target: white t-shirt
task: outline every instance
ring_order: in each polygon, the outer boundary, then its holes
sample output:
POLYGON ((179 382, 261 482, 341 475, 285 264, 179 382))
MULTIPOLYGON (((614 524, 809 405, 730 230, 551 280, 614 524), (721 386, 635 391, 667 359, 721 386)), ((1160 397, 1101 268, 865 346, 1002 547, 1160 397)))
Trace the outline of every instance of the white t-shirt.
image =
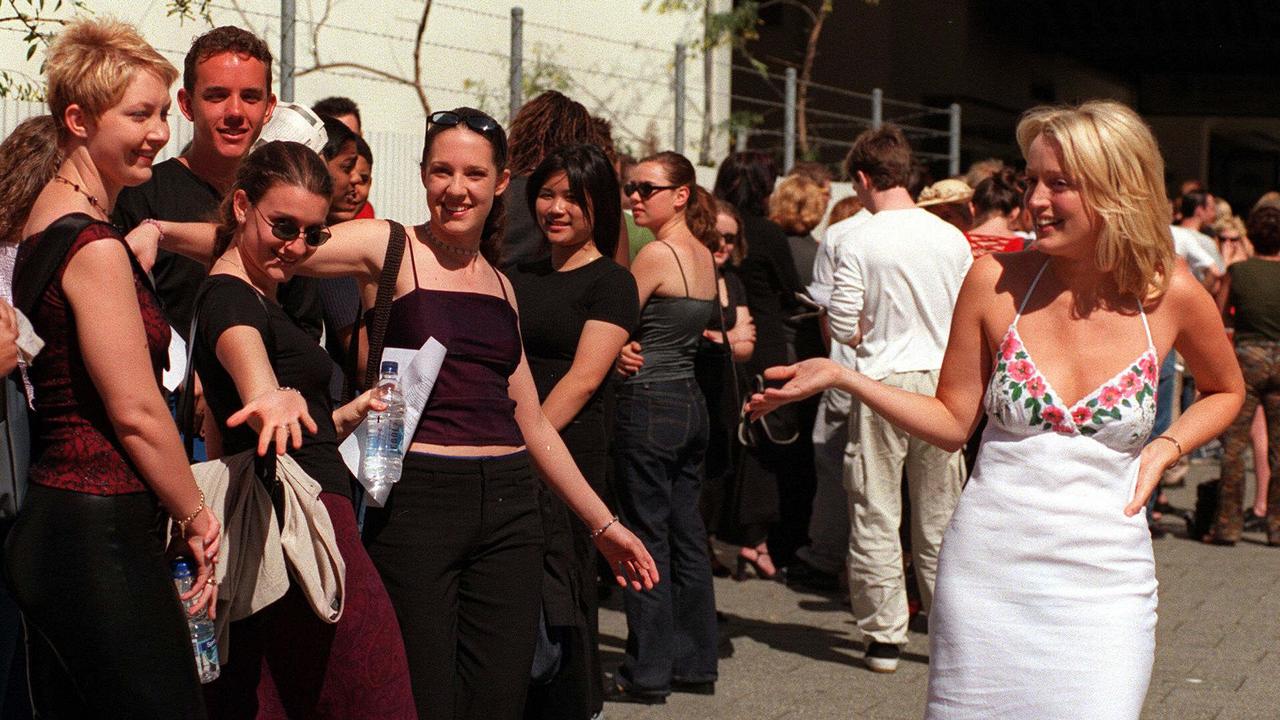
POLYGON ((856 349, 857 370, 875 380, 897 373, 940 369, 958 291, 973 261, 968 242, 958 229, 923 209, 882 210, 854 229, 838 259, 828 317, 834 341, 846 342, 860 333, 862 339, 856 349))
MULTIPOLYGON (((864 208, 854 215, 828 227, 814 262, 812 283, 806 288, 810 297, 822 306, 829 308, 834 282, 834 274, 838 260, 854 230, 872 217, 872 213, 864 208)), ((856 357, 854 348, 842 342, 832 341, 829 358, 845 367, 856 368, 856 357)))
POLYGON ((1202 280, 1209 269, 1213 268, 1220 273, 1224 271, 1224 264, 1212 238, 1195 230, 1176 225, 1172 225, 1171 232, 1173 237, 1175 253, 1186 260, 1196 278, 1202 280))

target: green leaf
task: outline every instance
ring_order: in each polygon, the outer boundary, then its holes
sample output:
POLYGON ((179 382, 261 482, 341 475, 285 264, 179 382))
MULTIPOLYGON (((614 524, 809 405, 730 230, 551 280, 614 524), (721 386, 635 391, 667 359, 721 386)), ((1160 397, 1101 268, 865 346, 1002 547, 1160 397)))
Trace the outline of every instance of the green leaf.
POLYGON ((1021 385, 1018 385, 1013 388, 1011 399, 1014 401, 1016 401, 1021 397, 1023 389, 1021 385))
POLYGON ((1081 435, 1086 435, 1086 436, 1095 434, 1098 431, 1094 428, 1086 426, 1078 428, 1081 435))
POLYGON ((1087 403, 1085 407, 1093 408, 1097 407, 1098 403, 1098 399, 1094 398, 1087 403))
POLYGON ((26 59, 29 60, 33 57, 37 49, 37 45, 31 44, 28 48, 26 55, 26 59))

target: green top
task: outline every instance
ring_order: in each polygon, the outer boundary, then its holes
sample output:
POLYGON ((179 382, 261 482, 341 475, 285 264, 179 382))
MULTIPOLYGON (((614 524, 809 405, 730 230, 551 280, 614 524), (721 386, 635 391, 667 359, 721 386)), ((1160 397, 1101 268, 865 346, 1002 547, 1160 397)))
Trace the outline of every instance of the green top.
POLYGON ((641 227, 636 224, 631 212, 625 210, 624 215, 629 242, 630 260, 634 260, 639 251, 647 244, 655 239, 654 233, 646 228, 641 227))
POLYGON ((1253 340, 1280 341, 1280 261, 1251 258, 1229 266, 1228 271, 1231 279, 1228 306, 1235 308, 1234 315, 1235 338, 1236 342, 1253 340))

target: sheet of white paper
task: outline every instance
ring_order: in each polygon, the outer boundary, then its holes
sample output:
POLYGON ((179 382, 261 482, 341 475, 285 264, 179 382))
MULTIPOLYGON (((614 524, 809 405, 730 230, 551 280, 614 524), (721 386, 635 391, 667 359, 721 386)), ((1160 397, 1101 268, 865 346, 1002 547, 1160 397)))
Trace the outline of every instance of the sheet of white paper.
MULTIPOLYGON (((405 429, 400 450, 402 456, 407 453, 412 437, 446 354, 446 348, 434 338, 429 338, 419 350, 386 347, 381 359, 399 362, 401 389, 405 397, 405 429)), ((367 490, 372 490, 362 473, 364 449, 366 445, 368 422, 366 418, 341 444, 339 449, 344 461, 353 474, 367 490)), ((381 507, 386 497, 376 497, 372 492, 367 497, 367 504, 374 507, 381 507)))
POLYGON ((175 391, 185 378, 186 373, 187 345, 179 333, 171 328, 171 339, 168 349, 168 369, 162 374, 162 383, 165 389, 171 392, 175 391))

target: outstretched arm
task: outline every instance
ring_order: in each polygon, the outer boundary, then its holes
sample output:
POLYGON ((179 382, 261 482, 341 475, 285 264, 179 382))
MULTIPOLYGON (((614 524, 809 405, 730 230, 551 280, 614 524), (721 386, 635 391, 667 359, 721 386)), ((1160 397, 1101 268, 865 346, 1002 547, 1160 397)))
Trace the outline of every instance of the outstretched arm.
MULTIPOLYGON (((388 221, 365 219, 341 223, 330 227, 331 238, 298 265, 298 273, 314 277, 354 277, 362 281, 374 281, 380 272, 387 248, 389 228, 388 221)), ((149 221, 139 225, 127 235, 127 241, 144 267, 149 269, 154 263, 157 249, 162 249, 189 257, 208 266, 212 264, 215 246, 215 223, 181 223, 165 221, 149 221)))
POLYGON ((750 399, 753 417, 758 417, 784 404, 799 400, 829 388, 844 390, 896 426, 945 450, 954 451, 962 447, 978 423, 984 389, 991 367, 991 346, 984 331, 982 319, 994 295, 995 280, 1001 270, 994 259, 984 258, 974 264, 961 287, 953 317, 936 393, 933 397, 910 392, 878 382, 826 359, 812 359, 790 366, 770 368, 765 373, 766 379, 787 381, 781 388, 769 388, 750 399))

